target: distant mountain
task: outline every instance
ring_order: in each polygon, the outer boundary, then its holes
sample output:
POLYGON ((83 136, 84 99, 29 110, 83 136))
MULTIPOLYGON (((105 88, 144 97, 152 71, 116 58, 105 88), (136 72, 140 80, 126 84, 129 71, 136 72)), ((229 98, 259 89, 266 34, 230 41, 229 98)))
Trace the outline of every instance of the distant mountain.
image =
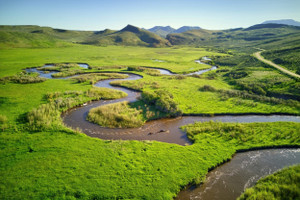
POLYGON ((172 32, 175 33, 180 33, 192 30, 197 30, 202 29, 200 27, 196 26, 183 26, 178 29, 172 32))
POLYGON ((282 48, 289 45, 300 46, 300 27, 281 24, 259 24, 247 28, 243 28, 223 30, 206 30, 204 29, 192 30, 181 33, 176 33, 168 34, 167 38, 171 43, 173 45, 192 45, 215 46, 225 48, 247 49, 251 49, 259 47, 266 49, 278 48, 282 48))
POLYGON ((151 32, 131 25, 128 25, 119 31, 117 31, 113 32, 109 31, 98 32, 88 38, 83 42, 84 44, 101 45, 120 45, 139 46, 160 47, 170 46, 171 45, 168 40, 157 35, 151 32))
POLYGON ((158 35, 162 37, 166 37, 169 33, 171 33, 177 29, 175 29, 169 26, 156 26, 147 30, 158 35))
POLYGON ((146 30, 143 30, 137 27, 129 25, 119 31, 116 31, 108 29, 101 31, 76 31, 60 29, 54 29, 50 27, 30 26, 0 26, 0 47, 45 47, 68 46, 72 45, 72 43, 85 44, 106 46, 104 45, 119 45, 138 46, 161 47, 169 46, 171 45, 168 40, 146 30))
POLYGON ((296 26, 300 26, 300 22, 296 21, 292 19, 283 19, 281 20, 269 20, 262 23, 263 24, 271 24, 269 23, 274 24, 282 24, 296 26))
POLYGON ((197 30, 202 28, 195 26, 183 26, 178 29, 175 29, 169 26, 156 26, 147 30, 151 32, 152 32, 162 37, 166 37, 168 34, 173 33, 180 33, 192 30, 197 30))

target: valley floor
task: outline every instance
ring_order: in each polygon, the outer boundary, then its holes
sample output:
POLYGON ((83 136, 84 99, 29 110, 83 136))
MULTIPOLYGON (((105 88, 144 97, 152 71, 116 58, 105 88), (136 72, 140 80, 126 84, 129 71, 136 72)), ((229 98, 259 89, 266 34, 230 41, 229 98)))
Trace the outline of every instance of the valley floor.
MULTIPOLYGON (((149 119, 147 112, 153 111, 166 116, 169 111, 161 108, 176 107, 186 114, 243 113, 259 113, 264 114, 277 113, 300 114, 299 101, 296 100, 297 81, 259 64, 254 69, 252 64, 241 71, 238 67, 221 66, 218 70, 209 72, 203 75, 189 76, 178 75, 172 76, 159 75, 148 69, 139 68, 143 66, 164 68, 179 73, 185 73, 207 68, 207 65, 199 65, 194 61, 205 56, 231 59, 232 55, 210 51, 201 48, 185 47, 160 48, 128 47, 114 46, 102 47, 73 45, 73 47, 36 49, 32 48, 0 49, 1 82, 0 87, 0 124, 1 128, 0 139, 0 199, 172 199, 185 186, 190 183, 199 183, 203 181, 208 170, 231 158, 236 151, 263 147, 300 146, 299 134, 300 124, 295 122, 242 123, 200 122, 183 127, 194 144, 185 146, 154 141, 143 141, 103 140, 86 136, 79 130, 73 130, 63 125, 60 115, 65 110, 92 100, 121 98, 126 94, 113 90, 97 88, 92 85, 99 80, 125 76, 113 74, 90 76, 85 74, 99 72, 129 72, 142 75, 143 79, 115 83, 153 95, 155 102, 150 109, 142 100, 135 104, 130 104, 131 108, 141 111, 143 121, 149 119), (85 77, 79 76, 73 79, 54 79, 40 80, 34 75, 17 74, 27 67, 42 66, 47 63, 89 63, 90 69, 79 69, 75 66, 68 66, 66 71, 62 71, 61 75, 84 73, 85 77), (287 99, 273 97, 276 92, 291 97, 287 99), (257 80, 265 85, 253 85, 257 80)), ((63 69, 56 66, 57 71, 63 69)), ((150 104, 153 99, 148 98, 150 104)))

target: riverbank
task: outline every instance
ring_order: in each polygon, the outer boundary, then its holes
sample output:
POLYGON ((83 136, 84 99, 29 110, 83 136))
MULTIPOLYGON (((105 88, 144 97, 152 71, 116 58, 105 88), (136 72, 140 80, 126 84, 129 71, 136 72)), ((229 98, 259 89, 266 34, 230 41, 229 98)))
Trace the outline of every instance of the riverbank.
POLYGON ((237 199, 239 200, 254 199, 260 199, 264 198, 273 199, 284 199, 286 198, 297 199, 300 197, 299 186, 299 181, 298 177, 300 176, 300 165, 290 167, 286 168, 264 178, 259 180, 255 186, 246 190, 244 194, 243 194, 237 199))

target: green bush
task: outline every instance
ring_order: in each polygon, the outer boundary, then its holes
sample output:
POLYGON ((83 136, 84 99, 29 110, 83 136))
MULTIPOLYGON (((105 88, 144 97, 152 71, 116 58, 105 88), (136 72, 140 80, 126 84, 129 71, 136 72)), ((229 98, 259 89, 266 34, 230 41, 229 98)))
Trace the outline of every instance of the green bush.
POLYGON ((102 80, 109 79, 123 79, 128 77, 129 76, 125 74, 113 73, 92 73, 90 74, 86 74, 71 78, 77 81, 79 83, 90 81, 90 83, 95 83, 102 80))
POLYGON ((2 115, 0 115, 0 128, 3 132, 8 126, 7 122, 8 124, 8 120, 6 116, 2 115))
POLYGON ((17 75, 5 77, 1 78, 0 81, 2 83, 10 82, 23 84, 38 83, 43 82, 47 80, 46 78, 39 77, 39 75, 38 73, 34 73, 20 72, 22 73, 18 73, 17 75))
POLYGON ((52 93, 47 93, 44 98, 50 103, 44 104, 33 110, 27 114, 27 119, 30 131, 31 130, 37 131, 41 130, 56 129, 60 128, 62 124, 60 116, 60 113, 76 106, 81 105, 86 102, 91 100, 110 99, 115 99, 125 97, 127 94, 121 91, 117 91, 112 89, 94 87, 85 92, 77 91, 56 92, 52 93))
POLYGON ((128 104, 128 102, 119 102, 121 103, 117 103, 105 105, 95 108, 91 109, 87 117, 88 120, 92 122, 101 125, 99 126, 114 128, 124 128, 139 127, 141 126, 145 123, 142 119, 141 113, 142 111, 134 108, 130 108, 128 104))
POLYGON ((159 90, 155 92, 145 91, 142 93, 141 98, 144 102, 151 105, 155 105, 155 106, 158 110, 167 114, 167 116, 175 117, 180 115, 183 113, 182 112, 178 107, 173 98, 172 94, 163 90, 159 90))

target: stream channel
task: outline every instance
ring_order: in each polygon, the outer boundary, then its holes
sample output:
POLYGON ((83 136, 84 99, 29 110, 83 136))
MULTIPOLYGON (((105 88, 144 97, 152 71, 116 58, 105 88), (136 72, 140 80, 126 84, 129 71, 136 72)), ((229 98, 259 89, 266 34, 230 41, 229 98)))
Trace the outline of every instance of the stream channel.
MULTIPOLYGON (((88 136, 109 140, 154 140, 163 142, 174 143, 181 145, 187 145, 191 144, 185 132, 181 131, 180 127, 184 125, 196 122, 212 121, 233 122, 243 122, 247 123, 254 122, 270 122, 283 121, 300 122, 300 116, 280 115, 224 115, 211 117, 193 116, 186 116, 169 119, 162 119, 150 121, 139 128, 129 128, 125 129, 113 128, 105 128, 90 122, 85 119, 90 109, 99 106, 124 101, 135 102, 141 93, 126 88, 110 85, 110 81, 121 80, 134 80, 141 79, 141 76, 128 73, 129 77, 125 79, 115 79, 100 81, 95 84, 95 86, 115 89, 120 90, 128 94, 128 96, 124 98, 113 100, 103 100, 90 102, 80 107, 73 108, 62 114, 63 121, 68 126, 74 129, 79 128, 88 136)), ((296 164, 300 164, 300 148, 295 149, 274 149, 250 151, 236 154, 230 161, 216 168, 207 174, 206 182, 198 186, 191 186, 180 192, 175 199, 179 200, 192 199, 222 199, 226 200, 235 199, 247 188, 253 186, 260 178, 272 173, 284 167, 296 164)), ((39 72, 41 77, 52 78, 51 75, 57 72, 51 72, 46 74, 34 68, 25 70, 28 72, 39 72)), ((212 68, 192 73, 186 75, 199 74, 216 69, 214 65, 212 68)), ((158 69, 162 75, 174 75, 172 72, 162 69, 158 69)), ((81 67, 87 68, 87 65, 81 63, 81 67)))

